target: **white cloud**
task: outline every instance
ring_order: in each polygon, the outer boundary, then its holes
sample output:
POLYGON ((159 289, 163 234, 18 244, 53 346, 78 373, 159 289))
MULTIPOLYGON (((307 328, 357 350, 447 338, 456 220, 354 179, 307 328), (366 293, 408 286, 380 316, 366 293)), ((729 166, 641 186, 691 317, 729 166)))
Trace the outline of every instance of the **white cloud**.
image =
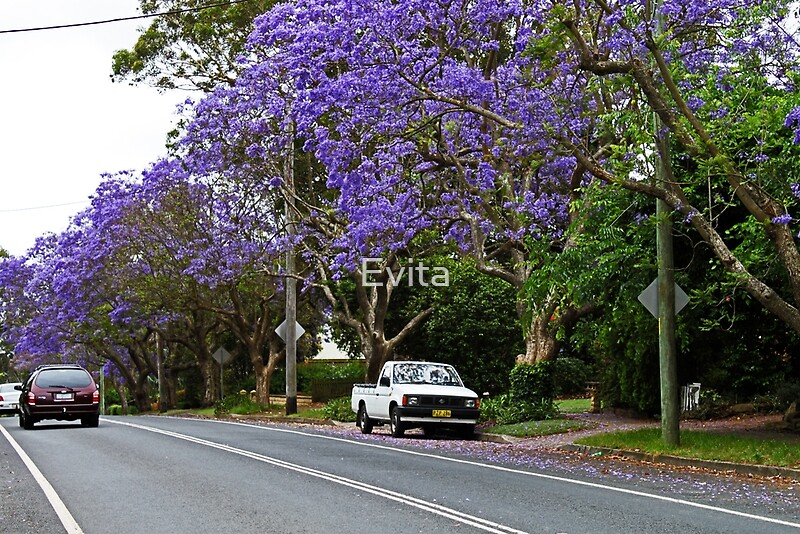
MULTIPOLYGON (((61 232, 67 227, 69 218, 88 205, 88 199, 100 182, 102 173, 131 169, 141 170, 165 154, 166 135, 175 121, 175 105, 185 97, 179 93, 160 94, 154 89, 110 82, 112 54, 117 50, 131 47, 137 39, 137 28, 149 24, 148 19, 84 27, 0 34, 0 165, 0 246, 15 255, 23 254, 39 236, 49 232, 61 232)), ((4 30, 103 20, 138 15, 136 0, 25 0, 0 0, 0 29, 4 30)))

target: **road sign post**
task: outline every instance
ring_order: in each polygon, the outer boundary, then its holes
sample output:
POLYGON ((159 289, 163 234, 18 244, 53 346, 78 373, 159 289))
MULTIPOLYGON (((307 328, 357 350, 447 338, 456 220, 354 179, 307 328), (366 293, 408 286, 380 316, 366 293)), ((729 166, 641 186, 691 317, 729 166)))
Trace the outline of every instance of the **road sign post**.
POLYGON ((232 359, 232 355, 228 351, 222 347, 221 347, 214 352, 212 356, 214 360, 218 362, 220 366, 220 400, 224 400, 224 372, 223 367, 226 363, 232 359))

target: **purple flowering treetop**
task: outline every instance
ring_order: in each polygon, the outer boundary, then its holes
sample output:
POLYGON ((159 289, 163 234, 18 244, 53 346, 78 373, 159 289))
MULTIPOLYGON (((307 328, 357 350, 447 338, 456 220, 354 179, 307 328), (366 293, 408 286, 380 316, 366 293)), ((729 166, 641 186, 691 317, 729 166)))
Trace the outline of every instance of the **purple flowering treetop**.
MULTIPOLYGON (((244 70, 235 89, 218 91, 199 104, 189 137, 219 155, 219 146, 202 140, 224 131, 229 140, 233 134, 249 155, 274 156, 285 151, 290 130, 320 166, 327 192, 304 198, 307 217, 305 231, 327 245, 321 262, 334 273, 344 268, 360 279, 359 262, 366 257, 392 258, 409 254, 421 234, 437 234, 477 257, 479 268, 521 288, 530 272, 528 242, 560 240, 568 220, 567 207, 575 185, 575 159, 554 149, 545 130, 537 126, 519 127, 534 113, 550 106, 546 91, 518 86, 518 77, 526 62, 523 57, 529 21, 522 7, 494 2, 432 4, 403 2, 381 5, 378 17, 372 3, 281 4, 257 21, 244 70)), ((273 182, 279 186, 282 177, 276 172, 273 182)), ((541 312, 549 318, 551 304, 541 312)))
MULTIPOLYGON (((235 104, 250 129, 282 117, 281 127, 293 123, 305 147, 324 167, 327 186, 339 194, 328 207, 347 222, 348 232, 339 239, 341 265, 381 250, 401 250, 419 228, 436 228, 478 257, 479 268, 513 280, 524 279, 525 260, 531 240, 565 240, 569 203, 578 188, 602 182, 663 199, 693 227, 748 292, 798 332, 800 324, 800 259, 789 224, 792 181, 766 163, 775 151, 755 145, 745 151, 724 136, 735 125, 738 141, 746 133, 739 122, 753 116, 754 101, 769 95, 782 102, 771 110, 794 124, 786 104, 794 98, 798 47, 783 3, 748 0, 663 0, 654 15, 646 10, 651 3, 630 0, 561 2, 547 1, 329 1, 301 0, 278 5, 256 21, 235 104), (677 168, 671 180, 655 184, 650 179, 656 138, 668 134, 675 153, 690 162, 690 171, 702 167, 721 203, 734 202, 746 212, 745 220, 762 224, 761 238, 786 268, 790 290, 784 298, 762 279, 757 267, 736 256, 713 217, 718 205, 700 205, 698 174, 677 168), (492 261, 501 250, 513 259, 505 266, 492 261), (655 111, 664 127, 656 133, 652 120, 655 111), (747 102, 742 100, 741 88, 750 88, 747 102)), ((777 144, 789 132, 773 121, 761 127, 761 137, 777 144)), ((264 136, 261 149, 286 145, 279 128, 264 136)))

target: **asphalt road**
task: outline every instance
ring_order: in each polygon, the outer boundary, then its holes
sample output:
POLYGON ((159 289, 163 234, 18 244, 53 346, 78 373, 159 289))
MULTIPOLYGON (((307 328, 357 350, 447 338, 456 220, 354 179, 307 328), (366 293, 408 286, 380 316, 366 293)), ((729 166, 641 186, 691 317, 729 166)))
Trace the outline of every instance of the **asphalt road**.
POLYGON ((309 428, 252 425, 160 417, 103 417, 99 428, 83 428, 77 423, 39 423, 34 431, 22 431, 14 418, 0 418, 0 465, 3 477, 0 530, 7 532, 84 532, 89 533, 260 532, 287 533, 466 532, 597 533, 659 532, 750 533, 800 532, 800 502, 770 510, 754 510, 743 494, 741 504, 730 495, 675 495, 667 492, 669 485, 643 484, 637 478, 585 476, 531 465, 519 466, 485 461, 459 452, 458 441, 445 452, 414 448, 414 440, 396 440, 375 436, 357 439, 309 428), (17 443, 56 495, 53 506, 11 444, 17 443))

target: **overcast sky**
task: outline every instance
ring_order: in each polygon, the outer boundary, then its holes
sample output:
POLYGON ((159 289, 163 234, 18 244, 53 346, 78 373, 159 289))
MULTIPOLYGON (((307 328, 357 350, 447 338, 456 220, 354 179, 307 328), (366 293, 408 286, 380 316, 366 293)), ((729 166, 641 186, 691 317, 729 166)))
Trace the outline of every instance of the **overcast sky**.
MULTIPOLYGON (((88 199, 100 182, 102 173, 131 169, 141 170, 165 154, 166 135, 175 122, 175 105, 186 96, 178 93, 162 94, 151 88, 110 82, 111 60, 114 51, 133 46, 138 35, 137 28, 149 24, 147 19, 85 27, 0 34, 0 194, 0 247, 15 255, 22 255, 32 246, 37 237, 50 232, 59 233, 67 227, 71 217, 89 205, 88 199)), ((0 30, 37 27, 103 20, 138 15, 138 1, 132 0, 0 0, 0 30)))

